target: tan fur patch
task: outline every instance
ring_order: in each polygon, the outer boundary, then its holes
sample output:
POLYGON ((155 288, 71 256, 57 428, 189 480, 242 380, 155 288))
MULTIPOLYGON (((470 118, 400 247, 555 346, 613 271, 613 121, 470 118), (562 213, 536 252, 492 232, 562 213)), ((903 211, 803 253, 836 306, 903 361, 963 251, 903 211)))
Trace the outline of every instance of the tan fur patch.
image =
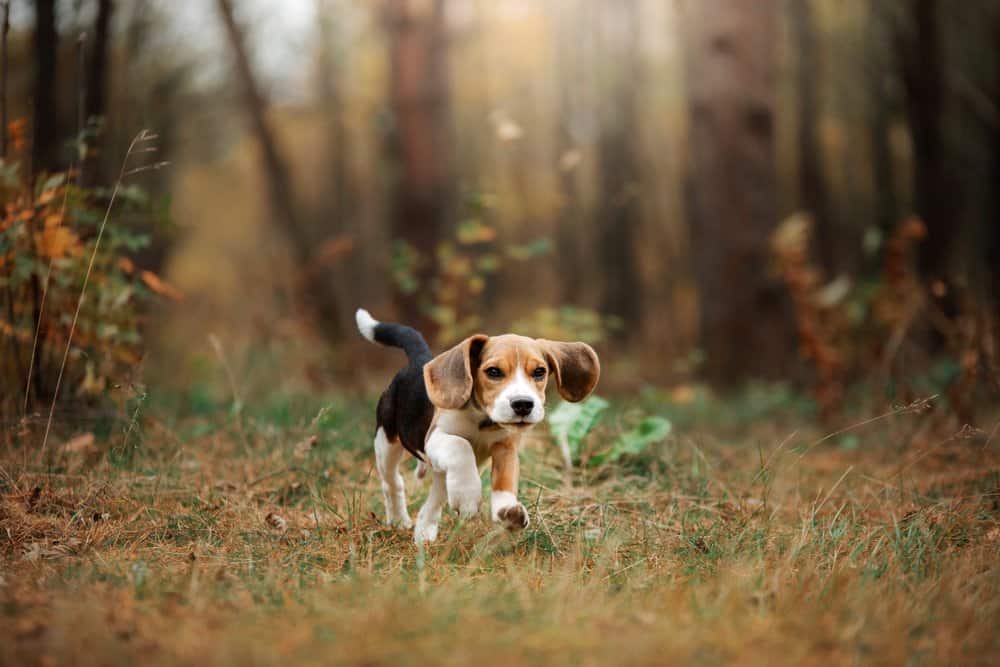
POLYGON ((519 477, 518 438, 514 437, 498 442, 491 447, 492 465, 491 483, 493 491, 505 491, 516 495, 518 487, 519 477))
POLYGON ((480 353, 479 364, 475 374, 474 392, 477 403, 481 406, 491 406, 498 396, 515 376, 517 369, 521 368, 536 388, 539 397, 543 399, 549 374, 549 365, 546 361, 542 348, 536 339, 510 334, 489 338, 480 353), (492 378, 487 373, 487 369, 496 367, 504 374, 502 378, 492 378), (540 379, 534 379, 533 372, 540 367, 547 369, 545 375, 540 379))

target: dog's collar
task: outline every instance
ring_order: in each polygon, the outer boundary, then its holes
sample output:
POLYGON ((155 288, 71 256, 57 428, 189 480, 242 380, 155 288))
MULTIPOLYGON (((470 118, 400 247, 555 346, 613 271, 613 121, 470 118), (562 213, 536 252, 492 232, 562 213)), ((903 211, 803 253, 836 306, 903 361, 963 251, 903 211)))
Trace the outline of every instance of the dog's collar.
POLYGON ((484 418, 479 422, 478 427, 479 431, 486 430, 495 430, 502 427, 487 416, 484 408, 480 405, 473 391, 470 397, 469 401, 475 410, 484 414, 484 418))
POLYGON ((492 420, 488 416, 480 422, 478 426, 479 430, 493 430, 501 428, 501 426, 492 420))

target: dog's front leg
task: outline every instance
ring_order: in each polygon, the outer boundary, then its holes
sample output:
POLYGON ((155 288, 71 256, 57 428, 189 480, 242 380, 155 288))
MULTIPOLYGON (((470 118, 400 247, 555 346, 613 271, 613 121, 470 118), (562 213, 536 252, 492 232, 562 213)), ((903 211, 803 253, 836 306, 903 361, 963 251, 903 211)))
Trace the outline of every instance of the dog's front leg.
POLYGON ((448 503, 464 520, 477 514, 482 495, 481 482, 474 452, 470 442, 461 437, 436 431, 427 440, 425 451, 432 468, 437 472, 444 473, 448 503))
POLYGON ((492 482, 491 505, 493 520, 501 524, 509 530, 524 529, 529 523, 528 514, 525 507, 517 500, 519 473, 518 442, 517 438, 511 438, 494 444, 491 449, 492 461, 492 482))

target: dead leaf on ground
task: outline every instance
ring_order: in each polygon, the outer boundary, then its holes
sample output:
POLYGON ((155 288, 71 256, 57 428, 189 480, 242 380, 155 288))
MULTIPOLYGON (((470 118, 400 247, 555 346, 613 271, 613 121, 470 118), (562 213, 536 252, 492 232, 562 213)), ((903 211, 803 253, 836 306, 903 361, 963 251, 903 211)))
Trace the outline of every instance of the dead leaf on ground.
POLYGON ((76 436, 65 442, 61 448, 63 452, 73 454, 83 454, 95 451, 95 436, 90 431, 76 436))
POLYGON ((318 436, 312 435, 297 443, 294 448, 294 457, 299 460, 306 458, 309 454, 316 446, 318 442, 318 436))
POLYGON ((273 528, 282 532, 286 532, 288 529, 287 521, 281 516, 273 512, 271 512, 266 515, 265 520, 267 524, 273 528))

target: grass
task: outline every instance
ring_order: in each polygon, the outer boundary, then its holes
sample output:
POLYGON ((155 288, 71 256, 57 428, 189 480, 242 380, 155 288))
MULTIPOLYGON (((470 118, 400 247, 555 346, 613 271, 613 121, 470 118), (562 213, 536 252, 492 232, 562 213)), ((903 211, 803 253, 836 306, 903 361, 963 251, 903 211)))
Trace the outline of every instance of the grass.
MULTIPOLYGON (((948 426, 934 415, 905 409, 850 432, 852 439, 834 438, 816 444, 827 431, 811 425, 809 413, 700 402, 696 421, 678 423, 684 407, 648 391, 638 404, 675 418, 675 436, 640 456, 563 477, 558 448, 540 432, 522 454, 521 495, 532 516, 530 529, 514 536, 495 530, 483 516, 462 525, 447 512, 439 542, 420 552, 409 535, 380 526, 381 498, 369 451, 373 400, 281 396, 235 408, 194 390, 189 401, 127 400, 106 441, 49 447, 49 457, 24 463, 23 443, 38 441, 38 432, 7 436, 0 464, 0 662, 7 664, 427 664, 444 665, 771 664, 996 664, 1000 658, 1000 440, 992 421, 981 432, 948 426)), ((636 402, 620 400, 591 440, 609 440, 636 420, 636 402)), ((427 491, 407 474, 412 509, 427 491)))

